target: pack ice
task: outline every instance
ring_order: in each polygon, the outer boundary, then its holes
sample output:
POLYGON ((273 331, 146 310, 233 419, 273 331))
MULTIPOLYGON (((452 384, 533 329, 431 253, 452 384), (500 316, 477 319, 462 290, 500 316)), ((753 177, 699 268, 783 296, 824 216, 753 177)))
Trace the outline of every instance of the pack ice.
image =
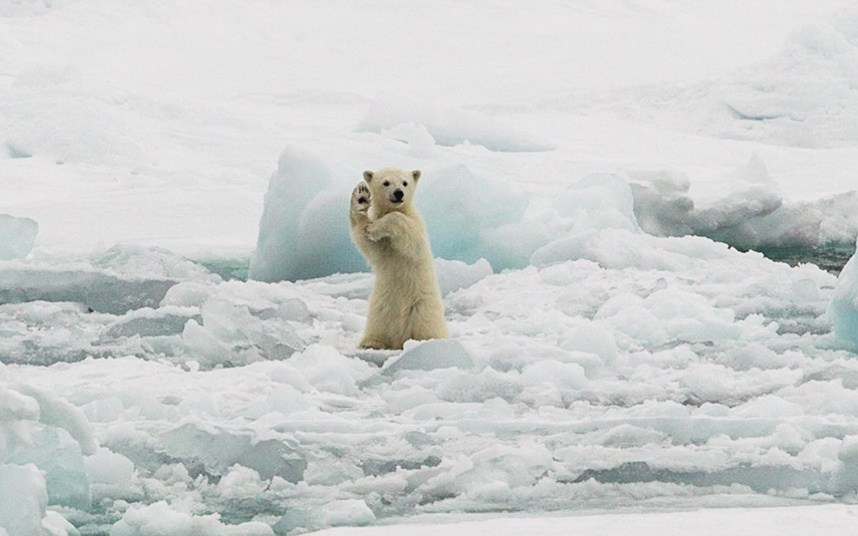
POLYGON ((647 510, 855 503, 858 495, 858 262, 854 256, 838 277, 810 263, 788 266, 743 248, 853 246, 858 230, 854 176, 856 130, 854 6, 757 47, 757 37, 842 2, 726 3, 749 17, 694 3, 554 3, 540 9, 490 3, 455 8, 415 3, 376 8, 284 3, 211 4, 70 1, 12 3, 0 9, 0 86, 2 213, 0 217, 0 535, 269 536, 441 515, 647 510), (415 199, 428 224, 452 337, 408 344, 402 352, 357 351, 373 277, 348 239, 348 198, 362 171, 390 164, 424 171, 415 199), (222 256, 250 250, 249 280, 189 259, 222 256), (728 48, 716 51, 682 47, 700 32, 728 48), (386 78, 364 69, 366 58, 381 58, 386 78), (754 65, 713 64, 723 54, 754 65), (401 61, 400 46, 421 61, 401 61))
MULTIPOLYGON (((356 353, 372 280, 365 272, 289 282, 226 281, 191 262, 159 250, 132 248, 75 260, 9 261, 20 277, 55 274, 49 288, 68 292, 0 306, 4 364, 1 370, 4 445, 1 476, 26 482, 25 493, 0 499, 0 519, 9 534, 32 534, 32 519, 112 534, 184 534, 194 530, 212 534, 283 534, 420 513, 597 508, 613 504, 757 504, 849 500, 858 488, 858 425, 854 421, 858 372, 849 336, 856 313, 854 260, 838 279, 810 264, 792 268, 702 237, 656 237, 642 233, 635 224, 628 184, 616 180, 605 192, 618 203, 610 224, 569 223, 570 233, 535 250, 529 268, 494 273, 487 262, 438 261, 453 339, 408 345, 402 353, 356 353), (140 288, 137 304, 109 311, 93 310, 64 279, 104 284, 108 276, 125 283, 113 287, 118 295, 140 288), (144 287, 125 261, 132 258, 167 289, 144 287)), ((583 199, 593 184, 578 184, 583 199)))

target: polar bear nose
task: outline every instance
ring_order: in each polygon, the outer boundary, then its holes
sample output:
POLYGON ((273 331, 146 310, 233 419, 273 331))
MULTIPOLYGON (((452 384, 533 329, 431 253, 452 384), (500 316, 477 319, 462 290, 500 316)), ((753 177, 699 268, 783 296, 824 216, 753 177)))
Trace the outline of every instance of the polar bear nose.
POLYGON ((394 189, 393 195, 394 201, 399 202, 403 201, 404 193, 401 189, 396 189, 395 191, 394 189))

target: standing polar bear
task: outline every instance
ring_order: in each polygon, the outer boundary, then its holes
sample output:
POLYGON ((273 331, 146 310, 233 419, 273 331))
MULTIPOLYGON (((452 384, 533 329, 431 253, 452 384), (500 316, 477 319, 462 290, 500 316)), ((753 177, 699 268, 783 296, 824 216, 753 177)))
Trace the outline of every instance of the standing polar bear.
POLYGON ((407 172, 399 169, 389 168, 376 171, 364 171, 363 180, 353 191, 350 210, 350 228, 352 240, 370 265, 375 275, 375 282, 370 297, 366 330, 359 347, 377 349, 401 349, 408 339, 422 340, 447 337, 447 329, 444 318, 444 307, 433 265, 433 257, 424 223, 413 202, 414 191, 421 175, 420 171, 407 172))

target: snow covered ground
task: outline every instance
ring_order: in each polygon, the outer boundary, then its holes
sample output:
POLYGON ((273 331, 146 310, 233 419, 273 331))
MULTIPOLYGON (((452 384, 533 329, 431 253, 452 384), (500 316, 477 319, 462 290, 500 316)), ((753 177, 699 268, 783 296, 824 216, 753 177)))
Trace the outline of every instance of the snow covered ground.
POLYGON ((838 278, 810 263, 792 267, 737 249, 854 247, 858 233, 858 11, 846 1, 729 1, 708 5, 683 0, 550 2, 532 6, 490 1, 356 4, 347 2, 20 0, 0 5, 0 148, 0 535, 108 534, 112 536, 293 534, 331 527, 329 534, 443 531, 618 533, 632 524, 643 534, 682 534, 717 525, 756 534, 846 533, 858 493, 858 261, 854 257, 838 278), (347 237, 348 196, 364 170, 390 165, 424 171, 417 197, 431 234, 452 337, 391 352, 356 352, 372 280, 347 237), (249 265, 250 282, 231 277, 249 265))

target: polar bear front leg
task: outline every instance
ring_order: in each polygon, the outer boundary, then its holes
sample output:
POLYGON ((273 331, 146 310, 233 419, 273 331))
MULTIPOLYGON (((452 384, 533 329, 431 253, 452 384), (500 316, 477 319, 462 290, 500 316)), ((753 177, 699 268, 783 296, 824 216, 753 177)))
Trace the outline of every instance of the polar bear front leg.
POLYGON ((392 247, 404 253, 411 250, 412 237, 413 233, 411 224, 408 217, 400 212, 394 211, 383 216, 377 220, 370 223, 366 226, 366 235, 372 242, 379 242, 385 239, 389 240, 392 247))
POLYGON ((368 213, 371 203, 371 194, 365 182, 360 182, 352 192, 349 217, 350 221, 350 234, 353 242, 364 257, 371 263, 380 247, 367 237, 366 230, 370 222, 368 213))
POLYGON ((368 187, 365 182, 361 181, 352 192, 350 210, 350 221, 353 228, 356 226, 365 226, 368 222, 368 212, 371 201, 371 194, 368 187))

